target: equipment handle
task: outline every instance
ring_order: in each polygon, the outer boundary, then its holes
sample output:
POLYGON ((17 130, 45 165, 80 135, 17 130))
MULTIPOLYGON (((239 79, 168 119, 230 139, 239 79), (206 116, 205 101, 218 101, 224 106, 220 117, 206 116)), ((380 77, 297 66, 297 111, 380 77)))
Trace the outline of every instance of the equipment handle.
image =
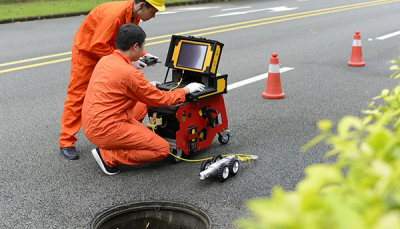
POLYGON ((208 118, 208 122, 207 125, 213 128, 215 128, 216 124, 215 125, 215 121, 211 113, 213 113, 218 114, 218 110, 211 109, 207 107, 206 110, 206 114, 208 118))

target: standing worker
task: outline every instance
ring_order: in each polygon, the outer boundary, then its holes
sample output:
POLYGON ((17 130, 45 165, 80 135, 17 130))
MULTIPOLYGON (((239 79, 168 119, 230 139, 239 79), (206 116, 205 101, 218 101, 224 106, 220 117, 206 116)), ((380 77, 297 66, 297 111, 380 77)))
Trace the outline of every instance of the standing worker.
POLYGON ((108 175, 118 174, 119 170, 116 166, 123 165, 135 165, 164 159, 168 156, 170 149, 169 143, 141 123, 147 113, 147 106, 170 106, 185 101, 185 95, 191 93, 204 90, 205 86, 196 82, 188 84, 185 88, 177 89, 173 91, 162 91, 156 88, 152 83, 148 82, 142 72, 132 66, 131 62, 139 59, 143 51, 146 35, 142 28, 133 24, 127 24, 120 27, 117 33, 116 42, 117 51, 110 55, 102 58, 95 67, 87 91, 82 110, 82 128, 87 138, 99 148, 92 150, 92 154, 102 170, 108 175))
MULTIPOLYGON (((59 141, 61 152, 67 159, 78 159, 79 155, 75 147, 75 143, 78 139, 74 136, 79 130, 82 124, 81 117, 82 107, 88 84, 95 66, 101 57, 115 53, 116 48, 115 44, 117 31, 123 24, 132 23, 138 25, 140 20, 145 21, 152 19, 158 11, 165 11, 164 0, 129 0, 131 1, 111 2, 105 3, 98 6, 91 11, 82 23, 74 37, 72 52, 70 79, 61 120, 61 132, 59 141)), ((146 66, 146 64, 137 60, 131 63, 136 68, 140 69, 146 66)), ((159 58, 147 53, 143 50, 142 56, 159 58)))

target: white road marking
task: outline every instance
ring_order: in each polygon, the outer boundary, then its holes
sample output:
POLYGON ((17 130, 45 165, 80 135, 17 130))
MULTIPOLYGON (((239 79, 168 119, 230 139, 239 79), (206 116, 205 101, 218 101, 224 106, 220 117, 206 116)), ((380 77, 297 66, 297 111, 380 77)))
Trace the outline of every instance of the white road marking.
POLYGON ((270 8, 265 8, 267 9, 261 9, 248 11, 236 12, 224 14, 216 15, 209 17, 211 18, 218 17, 231 16, 236 15, 240 15, 250 13, 264 11, 270 10, 270 8))
MULTIPOLYGON (((227 90, 229 90, 246 85, 260 80, 264 79, 268 77, 268 73, 267 73, 257 76, 241 81, 231 84, 227 86, 227 90)), ((280 69, 280 73, 282 73, 291 70, 295 68, 288 67, 284 67, 280 69)))
POLYGON ((285 6, 280 6, 282 7, 278 7, 270 8, 270 9, 275 12, 286 11, 297 9, 299 7, 289 8, 285 6))
POLYGON ((181 12, 196 11, 202 10, 213 9, 220 8, 220 6, 215 6, 211 7, 187 7, 174 10, 169 11, 167 7, 167 10, 163 12, 158 12, 157 15, 161 15, 164 14, 164 15, 168 14, 183 13, 181 12))
POLYGON ((252 8, 252 6, 245 6, 245 7, 231 8, 223 9, 220 11, 225 11, 236 10, 243 9, 252 8))
POLYGON ((210 18, 219 17, 229 16, 240 15, 244 14, 257 12, 264 11, 269 11, 274 12, 285 11, 297 9, 297 7, 293 8, 289 8, 285 6, 281 6, 279 7, 269 8, 254 10, 247 11, 235 12, 224 14, 217 15, 211 16, 210 17, 210 18))
POLYGON ((395 32, 382 36, 376 38, 376 40, 382 40, 393 37, 393 36, 400 35, 400 31, 396 31, 398 32, 395 32))
POLYGON ((214 6, 212 7, 189 7, 181 9, 183 11, 196 11, 200 10, 213 9, 220 8, 220 6, 214 6))
POLYGON ((157 12, 157 15, 164 15, 171 14, 180 13, 177 11, 165 11, 163 12, 157 12))

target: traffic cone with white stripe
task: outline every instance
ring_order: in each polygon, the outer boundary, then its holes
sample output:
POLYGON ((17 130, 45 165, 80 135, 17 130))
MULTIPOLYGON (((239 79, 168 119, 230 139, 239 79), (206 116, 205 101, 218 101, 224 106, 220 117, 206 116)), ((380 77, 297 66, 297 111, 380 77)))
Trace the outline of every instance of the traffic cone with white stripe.
POLYGON ((276 53, 272 53, 272 59, 271 57, 269 68, 267 82, 265 92, 262 93, 262 97, 269 99, 280 99, 284 98, 285 94, 282 91, 280 76, 280 74, 279 59, 277 58, 278 54, 276 53))
POLYGON ((348 63, 349 66, 365 66, 365 62, 363 62, 362 53, 362 49, 361 40, 360 31, 356 31, 354 37, 352 51, 351 55, 350 60, 348 63))

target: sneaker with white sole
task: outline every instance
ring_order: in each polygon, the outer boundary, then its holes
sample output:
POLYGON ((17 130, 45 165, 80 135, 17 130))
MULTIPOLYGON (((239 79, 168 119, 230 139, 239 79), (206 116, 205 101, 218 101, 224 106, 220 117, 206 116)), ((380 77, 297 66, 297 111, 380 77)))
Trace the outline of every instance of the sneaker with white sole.
POLYGON ((105 174, 110 175, 115 175, 119 173, 121 171, 117 168, 108 166, 103 160, 101 156, 99 148, 97 148, 92 150, 92 154, 98 164, 105 174))

